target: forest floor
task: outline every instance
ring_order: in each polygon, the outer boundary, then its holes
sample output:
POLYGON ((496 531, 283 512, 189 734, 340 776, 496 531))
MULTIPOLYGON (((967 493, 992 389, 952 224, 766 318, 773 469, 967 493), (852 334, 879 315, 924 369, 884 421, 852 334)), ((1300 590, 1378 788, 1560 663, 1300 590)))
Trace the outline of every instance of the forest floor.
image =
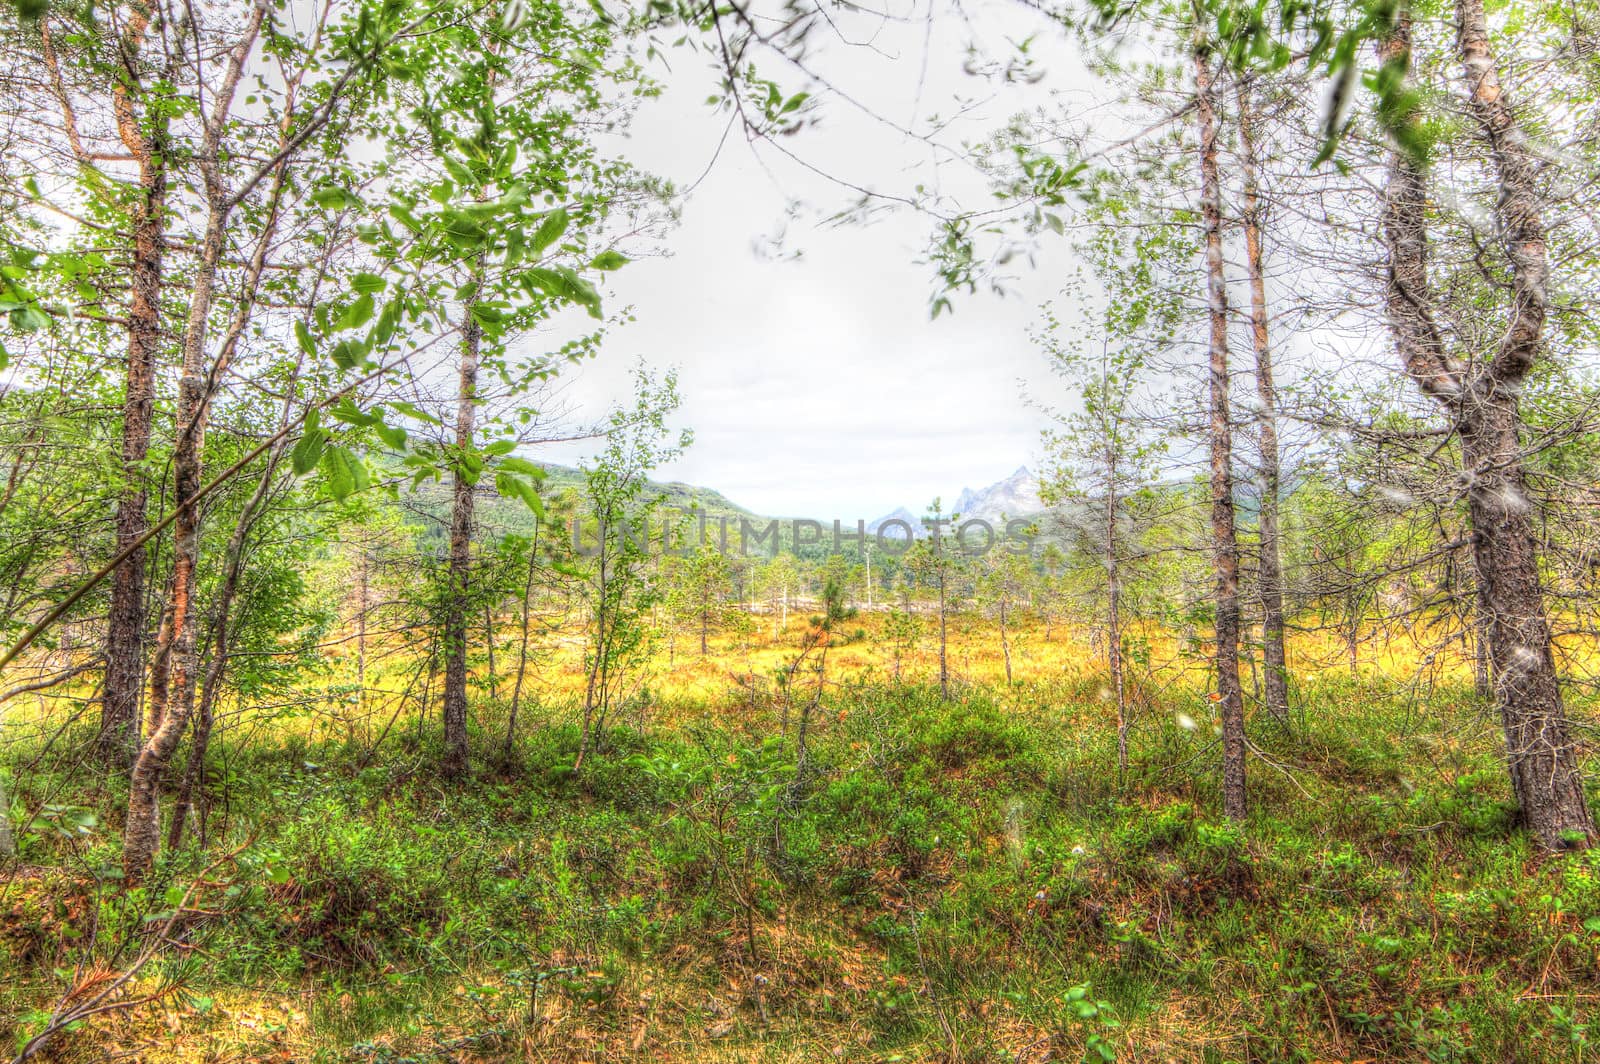
POLYGON ((4 750, 20 807, 42 812, 19 841, 21 865, 0 870, 0 1046, 25 1039, 67 993, 87 997, 127 970, 159 929, 173 940, 111 1000, 148 997, 58 1036, 38 1059, 63 1061, 938 1060, 987 1061, 1580 1061, 1588 1058, 1600 976, 1600 854, 1543 856, 1512 823, 1494 713, 1464 690, 1328 674, 1298 686, 1289 725, 1253 718, 1252 816, 1235 826, 1217 816, 1217 749, 1204 692, 1177 686, 1139 697, 1128 771, 1117 771, 1112 710, 1096 677, 966 682, 945 702, 936 689, 878 678, 843 681, 808 720, 807 771, 796 775, 796 710, 762 693, 694 700, 606 731, 604 747, 575 772, 572 713, 525 705, 510 758, 501 756, 504 699, 475 706, 475 776, 457 784, 439 778, 432 724, 400 720, 379 750, 325 728, 226 733, 213 753, 206 852, 190 845, 165 859, 152 883, 119 889, 119 786, 79 765, 33 769, 39 750, 4 750))

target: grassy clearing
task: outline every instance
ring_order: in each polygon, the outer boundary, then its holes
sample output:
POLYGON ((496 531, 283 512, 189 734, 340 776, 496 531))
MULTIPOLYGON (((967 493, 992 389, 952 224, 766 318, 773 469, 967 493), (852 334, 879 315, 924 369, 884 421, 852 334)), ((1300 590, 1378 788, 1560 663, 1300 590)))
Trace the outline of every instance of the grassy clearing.
MULTIPOLYGON (((1600 855, 1544 858, 1512 826, 1490 718, 1464 694, 1437 691, 1426 704, 1332 674, 1300 691, 1306 725, 1286 734, 1258 721, 1252 820, 1237 828, 1216 818, 1215 751, 1198 698, 1153 704, 1137 731, 1133 772, 1118 780, 1106 707, 1093 679, 967 690, 948 704, 926 687, 847 684, 813 723, 811 773, 796 782, 792 741, 769 704, 742 702, 711 718, 686 705, 667 726, 611 731, 605 755, 571 774, 576 735, 565 716, 531 720, 513 759, 456 791, 430 771, 436 752, 407 725, 376 760, 361 746, 295 736, 220 750, 212 852, 251 841, 180 918, 184 943, 142 973, 138 988, 164 996, 63 1038, 52 1051, 60 1061, 99 1060, 111 1049, 141 1060, 285 1059, 343 1061, 575 1059, 838 1060, 1584 1060, 1600 939, 1600 855)), ((115 831, 65 829, 26 837, 23 869, 0 893, 0 934, 13 975, 0 982, 0 1012, 25 1025, 76 980, 127 963, 152 915, 172 911, 169 884, 188 886, 202 860, 190 850, 169 861, 156 884, 118 896, 115 831)), ((111 826, 120 796, 109 786, 75 796, 111 826)), ((62 779, 18 774, 24 803, 64 790, 62 779)), ((499 704, 480 706, 480 750, 493 748, 499 704)))

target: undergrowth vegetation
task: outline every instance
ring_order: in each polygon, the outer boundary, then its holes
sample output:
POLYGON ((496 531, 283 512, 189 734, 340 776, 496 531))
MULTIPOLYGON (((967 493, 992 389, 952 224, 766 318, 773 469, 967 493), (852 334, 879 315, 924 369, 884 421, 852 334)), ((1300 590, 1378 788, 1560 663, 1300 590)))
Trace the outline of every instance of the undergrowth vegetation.
MULTIPOLYGON (((148 1005, 89 1021, 51 1046, 52 1059, 292 1059, 342 1061, 565 1059, 890 1060, 1585 1060, 1600 938, 1600 855, 1543 856, 1513 824, 1490 711, 1463 693, 1416 705, 1387 689, 1329 677, 1302 690, 1303 719, 1286 729, 1258 720, 1255 813, 1242 825, 1218 817, 1216 738, 1196 702, 1167 704, 1140 722, 1129 772, 1119 779, 1107 707, 1089 689, 970 689, 948 703, 923 686, 861 685, 840 690, 811 723, 806 769, 796 772, 795 736, 765 707, 679 709, 669 727, 608 731, 600 754, 572 772, 578 732, 563 716, 533 717, 510 756, 463 787, 438 783, 435 749, 399 727, 379 765, 368 748, 331 741, 224 744, 213 780, 210 850, 169 853, 152 881, 122 892, 114 818, 123 794, 24 771, 30 753, 10 751, 20 804, 44 810, 19 840, 21 865, 0 887, 0 930, 10 975, 0 982, 0 1009, 24 1040, 63 993, 85 993, 125 968, 160 928, 174 944, 136 976, 148 1005)), ((486 749, 497 727, 492 706, 477 715, 486 749)))

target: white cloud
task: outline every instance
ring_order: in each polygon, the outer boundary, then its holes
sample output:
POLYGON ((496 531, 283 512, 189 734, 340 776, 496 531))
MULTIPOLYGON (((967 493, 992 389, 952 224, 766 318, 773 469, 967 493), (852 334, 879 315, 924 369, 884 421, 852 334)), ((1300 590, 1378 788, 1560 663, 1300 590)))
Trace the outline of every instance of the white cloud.
MULTIPOLYGON (((678 421, 696 431, 697 444, 662 475, 710 486, 758 512, 872 518, 899 505, 920 506, 939 493, 949 501, 963 485, 984 486, 1033 459, 1043 418, 1020 397, 1019 377, 1056 388, 1026 336, 1027 327, 1067 270, 1061 248, 1032 272, 1023 267, 1013 296, 960 296, 953 316, 929 321, 934 271, 917 260, 932 228, 929 220, 904 213, 869 226, 820 227, 790 220, 785 248, 801 252, 797 260, 774 261, 753 251, 753 239, 779 230, 794 199, 833 209, 851 202, 849 194, 767 149, 749 149, 735 131, 717 164, 686 204, 680 226, 666 236, 671 257, 638 261, 613 276, 612 306, 631 305, 637 321, 614 334, 604 354, 573 377, 567 396, 591 414, 627 397, 628 371, 637 357, 658 368, 678 366, 684 403, 678 421)), ((679 69, 662 98, 642 105, 622 153, 645 169, 685 184, 704 171, 726 120, 702 105, 711 83, 700 69, 679 69)), ((784 142, 810 162, 859 183, 897 192, 936 175, 908 169, 928 151, 836 99, 826 100, 822 124, 784 142)), ((920 26, 886 28, 875 43, 889 58, 858 49, 827 57, 829 73, 851 73, 850 94, 902 123, 910 113, 923 50, 920 26)), ((989 84, 961 74, 966 24, 945 19, 930 48, 922 112, 950 112, 951 95, 982 96, 989 84)), ((977 138, 1050 87, 1051 80, 977 108, 959 136, 977 138)), ((580 445, 546 449, 549 461, 571 461, 587 449, 580 445)), ((982 190, 957 164, 936 176, 982 190)), ((1062 47, 1053 77, 1075 69, 1062 47)))

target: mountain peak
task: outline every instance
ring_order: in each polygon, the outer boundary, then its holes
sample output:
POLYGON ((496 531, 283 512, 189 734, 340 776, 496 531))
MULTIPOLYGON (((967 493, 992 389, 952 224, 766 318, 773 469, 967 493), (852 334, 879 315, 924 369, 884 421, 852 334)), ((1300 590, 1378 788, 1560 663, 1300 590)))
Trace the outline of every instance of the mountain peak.
POLYGON ((1014 517, 1041 512, 1044 508, 1040 497, 1038 480, 1025 465, 1021 465, 1008 477, 979 490, 963 489, 954 509, 965 518, 993 519, 1003 517, 1014 517))
MULTIPOLYGON (((875 534, 886 524, 892 521, 901 523, 910 530, 910 534, 914 538, 922 532, 922 525, 915 515, 903 505, 890 513, 882 516, 868 523, 867 528, 869 533, 875 534)), ((886 535, 902 539, 906 533, 900 525, 896 523, 886 535)))

